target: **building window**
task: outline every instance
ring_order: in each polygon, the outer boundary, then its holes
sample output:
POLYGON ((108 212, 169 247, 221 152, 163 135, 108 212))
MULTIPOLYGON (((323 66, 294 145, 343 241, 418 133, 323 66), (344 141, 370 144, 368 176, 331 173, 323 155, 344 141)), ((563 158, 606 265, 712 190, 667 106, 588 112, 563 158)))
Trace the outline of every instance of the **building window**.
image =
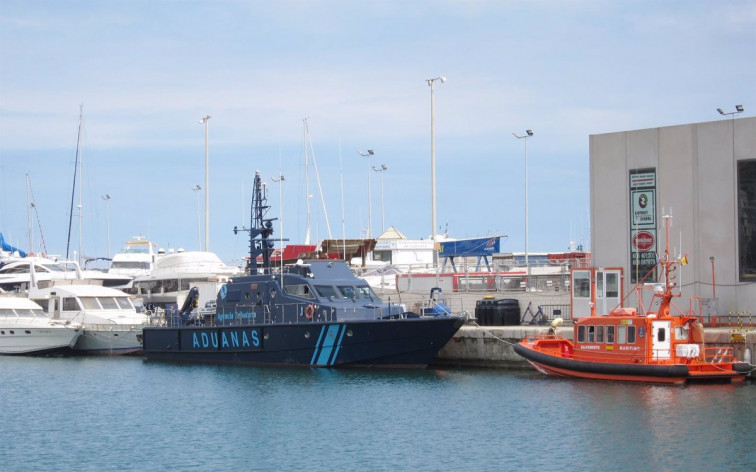
POLYGON ((739 269, 740 281, 756 281, 756 160, 739 161, 737 169, 738 175, 737 187, 738 191, 738 233, 739 255, 739 269))

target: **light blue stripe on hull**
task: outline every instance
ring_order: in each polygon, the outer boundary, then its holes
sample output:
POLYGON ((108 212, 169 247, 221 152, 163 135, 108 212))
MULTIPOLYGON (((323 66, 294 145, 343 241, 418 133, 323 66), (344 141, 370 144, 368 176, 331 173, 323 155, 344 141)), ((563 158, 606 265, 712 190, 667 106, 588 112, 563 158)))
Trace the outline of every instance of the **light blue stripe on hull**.
POLYGON ((326 332, 326 326, 322 327, 311 362, 311 365, 323 366, 334 365, 346 330, 346 325, 329 325, 326 332))

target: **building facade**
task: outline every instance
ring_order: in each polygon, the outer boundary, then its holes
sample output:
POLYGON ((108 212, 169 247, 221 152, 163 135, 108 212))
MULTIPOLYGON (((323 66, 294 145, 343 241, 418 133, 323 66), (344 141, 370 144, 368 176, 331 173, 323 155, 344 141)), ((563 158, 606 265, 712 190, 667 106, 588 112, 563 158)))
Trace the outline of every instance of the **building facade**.
MULTIPOLYGON (((591 246, 593 265, 601 267, 622 267, 624 272, 624 285, 626 293, 637 281, 652 283, 660 276, 653 268, 658 257, 662 256, 666 245, 665 216, 671 214, 670 245, 674 257, 686 255, 687 265, 680 266, 674 275, 683 295, 676 303, 683 310, 687 310, 690 297, 700 297, 703 315, 741 315, 756 317, 756 117, 747 117, 658 128, 611 133, 590 136, 591 246)), ((637 296, 631 295, 628 303, 638 303, 637 296)))

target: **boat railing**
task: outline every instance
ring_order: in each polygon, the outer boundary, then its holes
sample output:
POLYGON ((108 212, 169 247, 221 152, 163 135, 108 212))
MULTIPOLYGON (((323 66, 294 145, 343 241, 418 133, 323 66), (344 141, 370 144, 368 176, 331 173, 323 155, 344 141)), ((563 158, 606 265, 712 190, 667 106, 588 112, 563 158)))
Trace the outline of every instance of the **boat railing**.
MULTIPOLYGON (((581 349, 575 357, 587 362, 608 362, 642 364, 661 364, 668 363, 703 364, 732 363, 734 359, 732 347, 720 346, 711 346, 703 349, 697 357, 686 358, 675 355, 674 348, 667 348, 651 350, 649 354, 642 350, 634 351, 613 351, 601 350, 596 352, 581 349)), ((528 340, 541 340, 548 340, 550 335, 529 335, 528 340)))
MULTIPOLYGON (((403 310, 396 310, 397 304, 391 303, 387 305, 380 303, 370 306, 356 304, 352 306, 345 304, 336 306, 307 302, 293 302, 284 304, 268 305, 237 305, 233 311, 208 313, 198 312, 182 317, 174 310, 169 311, 157 309, 150 313, 150 326, 233 326, 249 324, 258 324, 263 325, 273 323, 295 324, 315 322, 333 322, 339 320, 360 320, 371 319, 375 320, 390 317, 400 318, 406 316, 403 310)), ((442 316, 460 313, 454 307, 461 306, 462 301, 446 299, 439 301, 426 300, 421 310, 415 311, 418 315, 442 316)))
POLYGON ((95 324, 85 323, 83 326, 85 330, 101 332, 107 332, 126 333, 134 331, 140 331, 146 325, 144 324, 95 324))

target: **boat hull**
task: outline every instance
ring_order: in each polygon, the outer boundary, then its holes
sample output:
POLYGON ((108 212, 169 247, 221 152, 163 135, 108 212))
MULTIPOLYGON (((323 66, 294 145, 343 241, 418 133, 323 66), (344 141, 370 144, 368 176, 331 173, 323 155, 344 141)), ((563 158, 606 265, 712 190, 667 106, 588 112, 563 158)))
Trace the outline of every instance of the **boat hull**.
POLYGON ((525 342, 514 345, 515 352, 524 358, 537 370, 543 374, 557 376, 590 379, 631 381, 661 383, 684 383, 694 381, 738 381, 744 379, 745 373, 739 367, 734 370, 728 369, 717 369, 706 371, 698 369, 691 369, 688 365, 680 364, 636 364, 601 362, 588 362, 539 351, 525 342))
POLYGON ((77 341, 73 348, 73 353, 80 355, 101 355, 106 356, 131 354, 139 352, 143 349, 141 341, 142 332, 141 328, 114 329, 102 328, 89 328, 85 326, 83 332, 77 341))
POLYGON ((316 323, 200 327, 144 327, 144 355, 150 360, 235 364, 322 367, 422 368, 427 366, 463 323, 460 317, 440 317, 432 318, 316 323))
POLYGON ((33 328, 29 327, 9 327, 3 326, 0 338, 0 355, 55 355, 70 352, 80 336, 82 330, 60 327, 33 328))

